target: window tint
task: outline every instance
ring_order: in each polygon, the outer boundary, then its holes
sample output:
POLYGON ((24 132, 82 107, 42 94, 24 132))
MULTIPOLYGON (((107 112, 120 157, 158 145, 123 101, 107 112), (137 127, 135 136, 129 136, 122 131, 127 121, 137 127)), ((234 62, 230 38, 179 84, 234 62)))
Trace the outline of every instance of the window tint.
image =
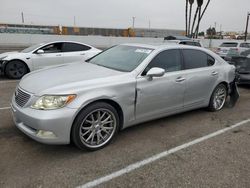
POLYGON ((62 43, 52 43, 54 44, 50 44, 46 46, 41 48, 43 51, 44 49, 44 53, 57 53, 62 52, 62 43))
POLYGON ((156 67, 162 68, 167 72, 171 72, 181 70, 181 55, 179 50, 167 50, 158 54, 149 64, 145 70, 143 74, 144 76, 151 68, 156 67))
POLYGON ((214 65, 215 63, 215 59, 209 55, 207 55, 207 65, 210 66, 214 65))
POLYGON ((226 42, 224 43, 223 43, 219 46, 222 47, 237 47, 238 43, 226 42))
POLYGON ((185 65, 185 69, 189 69, 205 67, 214 65, 215 61, 216 60, 212 57, 201 51, 197 50, 192 50, 186 49, 188 50, 183 50, 183 53, 185 65))
POLYGON ((70 52, 81 51, 85 51, 91 49, 90 47, 80 44, 74 43, 64 43, 63 48, 63 52, 70 52))

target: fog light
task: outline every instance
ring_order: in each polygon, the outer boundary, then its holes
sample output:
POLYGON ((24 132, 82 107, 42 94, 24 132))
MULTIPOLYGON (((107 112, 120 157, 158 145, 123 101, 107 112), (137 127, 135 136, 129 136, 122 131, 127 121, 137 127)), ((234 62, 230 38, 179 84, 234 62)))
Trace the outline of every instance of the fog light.
POLYGON ((38 137, 51 139, 56 138, 56 136, 53 132, 49 131, 39 130, 39 132, 38 130, 36 134, 38 137))

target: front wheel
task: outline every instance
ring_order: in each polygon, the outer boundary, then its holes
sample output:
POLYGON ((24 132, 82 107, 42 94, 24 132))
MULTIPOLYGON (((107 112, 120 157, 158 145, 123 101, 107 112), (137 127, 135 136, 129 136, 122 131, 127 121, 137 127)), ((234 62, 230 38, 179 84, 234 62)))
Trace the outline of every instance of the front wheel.
POLYGON ((17 60, 13 60, 8 63, 7 64, 5 68, 5 73, 8 78, 15 79, 19 79, 23 77, 27 72, 28 74, 28 70, 26 65, 21 61, 17 60))
POLYGON ((112 106, 106 103, 102 102, 92 104, 85 109, 80 112, 75 121, 72 128, 71 134, 71 138, 74 143, 78 148, 82 149, 93 150, 97 150, 102 148, 111 142, 111 141, 118 132, 119 122, 119 117, 116 109, 112 106))
POLYGON ((208 108, 211 111, 218 111, 222 109, 225 103, 227 96, 227 89, 225 85, 223 84, 219 84, 214 90, 210 99, 210 102, 208 108))

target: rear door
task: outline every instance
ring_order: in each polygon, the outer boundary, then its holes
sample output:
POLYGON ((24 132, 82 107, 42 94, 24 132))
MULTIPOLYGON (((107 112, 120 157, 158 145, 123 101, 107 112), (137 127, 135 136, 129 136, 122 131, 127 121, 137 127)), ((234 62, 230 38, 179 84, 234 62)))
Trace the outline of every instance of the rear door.
POLYGON ((91 53, 91 47, 82 44, 70 42, 64 42, 63 44, 63 48, 64 62, 67 63, 75 62, 80 61, 84 61, 84 60, 88 59, 91 53))
POLYGON ((52 43, 44 46, 40 48, 33 53, 31 57, 31 60, 33 64, 34 69, 40 69, 45 67, 50 66, 61 64, 63 64, 64 63, 62 51, 62 43, 60 42, 56 42, 58 43, 52 43), (45 52, 41 54, 39 54, 37 52, 38 50, 42 50, 45 52))
POLYGON ((175 112, 183 108, 183 99, 185 87, 185 78, 183 77, 182 64, 182 59, 181 54, 179 49, 166 50, 159 53, 148 65, 142 74, 137 79, 137 89, 136 118, 139 119, 149 119, 166 114, 175 112), (165 69, 165 74, 161 77, 150 79, 145 75, 152 67, 157 67, 165 69))
POLYGON ((184 59, 185 74, 186 80, 186 86, 187 86, 184 97, 184 107, 188 107, 187 108, 191 107, 200 106, 209 99, 217 81, 219 74, 219 70, 215 65, 215 59, 203 51, 191 49, 183 49, 182 51, 184 59))

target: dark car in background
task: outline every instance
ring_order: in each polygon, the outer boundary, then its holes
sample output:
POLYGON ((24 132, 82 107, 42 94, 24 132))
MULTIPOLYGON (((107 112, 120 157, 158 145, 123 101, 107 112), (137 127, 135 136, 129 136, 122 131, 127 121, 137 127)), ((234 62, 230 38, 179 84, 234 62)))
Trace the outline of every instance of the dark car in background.
POLYGON ((240 53, 236 53, 238 52, 232 49, 228 52, 228 54, 225 58, 226 61, 230 64, 231 64, 235 65, 237 74, 238 76, 238 84, 250 84, 250 49, 242 52, 240 53))

